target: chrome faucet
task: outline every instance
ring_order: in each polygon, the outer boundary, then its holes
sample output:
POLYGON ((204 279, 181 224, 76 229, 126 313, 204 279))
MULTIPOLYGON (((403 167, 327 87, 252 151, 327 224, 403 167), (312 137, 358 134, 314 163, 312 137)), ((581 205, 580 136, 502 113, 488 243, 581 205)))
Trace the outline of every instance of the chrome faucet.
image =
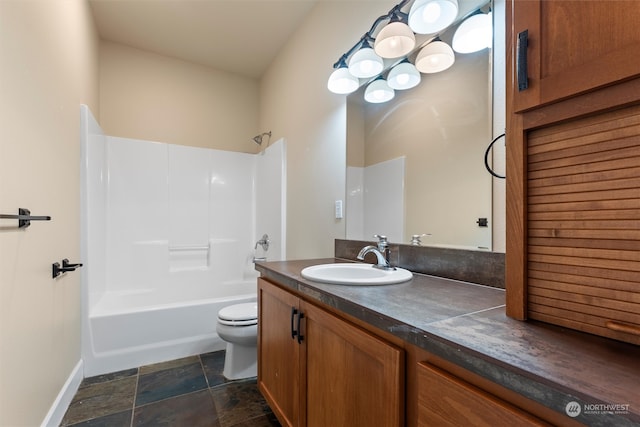
POLYGON ((395 270, 396 268, 391 265, 389 261, 390 254, 390 250, 388 244, 386 235, 374 235, 378 240, 377 247, 372 245, 366 246, 360 250, 359 254, 357 255, 357 259, 364 260, 365 255, 371 252, 375 254, 377 258, 377 263, 373 267, 385 270, 395 270))
POLYGON ((269 241, 269 236, 266 234, 264 234, 261 239, 256 242, 254 249, 257 250, 258 245, 260 245, 264 251, 267 251, 269 249, 270 239, 269 241))
POLYGON ((261 239, 256 242, 253 250, 257 250, 258 246, 260 245, 265 253, 264 256, 260 257, 255 256, 255 252, 254 251, 253 262, 260 262, 267 261, 266 252, 268 251, 270 243, 269 236, 266 234, 264 234, 261 239))

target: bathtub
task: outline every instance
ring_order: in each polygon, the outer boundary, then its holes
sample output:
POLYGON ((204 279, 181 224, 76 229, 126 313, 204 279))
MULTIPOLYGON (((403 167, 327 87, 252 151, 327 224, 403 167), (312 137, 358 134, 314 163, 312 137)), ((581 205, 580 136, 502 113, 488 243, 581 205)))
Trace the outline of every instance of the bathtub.
POLYGON ((216 333, 217 312, 223 307, 234 304, 257 301, 257 281, 253 278, 245 281, 234 281, 208 286, 190 285, 138 290, 134 292, 120 291, 105 292, 89 311, 88 334, 91 344, 90 356, 84 358, 84 377, 92 376, 203 353, 224 349, 226 344, 216 333))

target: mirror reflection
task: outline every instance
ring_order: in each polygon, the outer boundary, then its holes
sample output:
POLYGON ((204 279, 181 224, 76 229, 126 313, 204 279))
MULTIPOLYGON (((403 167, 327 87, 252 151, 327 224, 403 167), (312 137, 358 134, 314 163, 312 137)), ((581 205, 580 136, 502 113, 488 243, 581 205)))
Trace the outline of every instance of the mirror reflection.
MULTIPOLYGON (((396 91, 395 98, 385 103, 373 104, 364 101, 364 87, 349 95, 347 106, 347 239, 371 240, 373 234, 385 234, 392 243, 410 243, 413 235, 431 234, 421 238, 422 244, 471 248, 491 249, 492 179, 483 164, 484 152, 492 137, 492 95, 491 48, 472 53, 456 55, 454 64, 442 73, 422 74, 421 84, 408 91, 396 91), (482 226, 484 218, 489 226, 482 226)), ((441 39, 450 45, 455 26, 441 35, 441 39)))

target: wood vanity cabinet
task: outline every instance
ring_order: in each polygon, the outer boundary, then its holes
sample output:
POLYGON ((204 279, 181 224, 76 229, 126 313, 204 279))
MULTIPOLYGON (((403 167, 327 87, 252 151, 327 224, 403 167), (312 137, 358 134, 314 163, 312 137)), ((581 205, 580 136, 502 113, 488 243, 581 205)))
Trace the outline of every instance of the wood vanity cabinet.
POLYGON ((637 29, 640 13, 637 1, 508 0, 507 5, 507 114, 506 265, 507 315, 519 319, 534 319, 640 345, 640 140, 640 33, 637 29), (527 87, 520 87, 523 69, 527 70, 527 87), (528 33, 528 43, 518 39, 526 29, 528 33))
POLYGON ((335 427, 403 426, 404 420, 404 362, 403 350, 263 279, 258 279, 259 322, 258 359, 258 381, 259 389, 282 424, 286 426, 335 427))
POLYGON ((447 372, 427 363, 419 363, 418 368, 418 427, 457 427, 461 426, 492 427, 503 425, 526 427, 551 426, 528 413, 486 392, 447 372))
POLYGON ((291 427, 302 425, 301 406, 299 402, 301 393, 301 358, 302 346, 298 344, 292 335, 296 314, 293 310, 299 310, 299 298, 272 285, 262 279, 258 279, 258 328, 258 387, 279 419, 283 426, 291 427))

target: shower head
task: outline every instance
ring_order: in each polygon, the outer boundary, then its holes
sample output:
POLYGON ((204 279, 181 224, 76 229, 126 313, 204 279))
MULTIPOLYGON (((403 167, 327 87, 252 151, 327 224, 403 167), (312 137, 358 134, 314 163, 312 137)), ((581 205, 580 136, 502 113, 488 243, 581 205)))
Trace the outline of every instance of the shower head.
POLYGON ((253 140, 256 144, 261 145, 263 141, 263 137, 266 136, 271 137, 271 131, 267 132, 265 132, 261 134, 254 137, 253 136, 253 140))

